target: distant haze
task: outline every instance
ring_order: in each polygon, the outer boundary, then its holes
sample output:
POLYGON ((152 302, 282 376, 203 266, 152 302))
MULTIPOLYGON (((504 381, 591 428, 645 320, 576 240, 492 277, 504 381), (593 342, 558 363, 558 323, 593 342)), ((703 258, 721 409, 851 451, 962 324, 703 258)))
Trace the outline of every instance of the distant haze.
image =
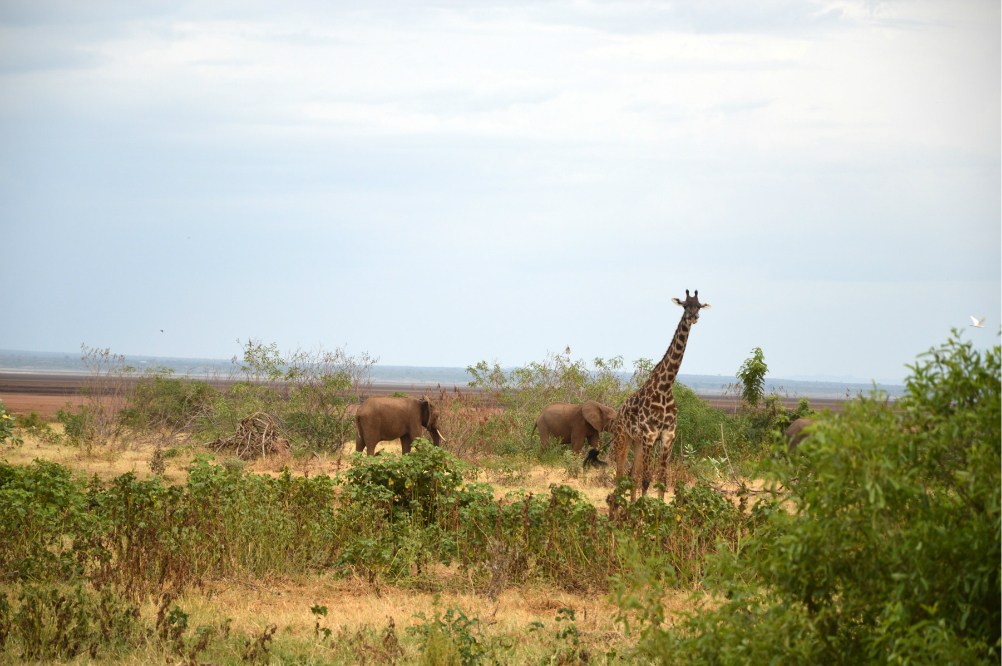
MULTIPOLYGON (((876 384, 856 378, 816 378, 808 380, 767 376, 765 382, 765 392, 795 397, 800 396, 840 398, 861 393, 868 395, 875 388, 892 397, 903 396, 904 386, 883 382, 876 384)), ((164 358, 129 356, 119 360, 137 373, 155 370, 169 369, 177 376, 187 376, 197 379, 238 380, 244 378, 239 361, 220 359, 164 358)), ((370 368, 369 376, 374 384, 391 384, 450 389, 468 385, 474 378, 465 368, 447 367, 396 366, 377 364, 370 368)), ((92 373, 79 354, 39 352, 0 349, 0 373, 12 373, 38 375, 87 375, 92 373)), ((683 374, 678 375, 677 381, 704 395, 720 394, 735 390, 736 378, 732 376, 683 374)), ((619 373, 624 380, 630 379, 632 371, 619 373)), ((505 368, 506 373, 514 368, 505 368)))
POLYGON ((1002 314, 1002 78, 999 1, 532 2, 158 2, 10 1, 0 3, 0 231, 4 240, 0 348, 72 353, 81 343, 151 357, 230 358, 249 337, 289 350, 321 344, 379 356, 382 365, 462 368, 484 359, 515 367, 570 347, 572 359, 662 357, 682 313, 670 300, 694 289, 711 306, 692 330, 681 373, 732 377, 754 346, 762 348, 772 376, 901 380, 917 356, 958 328, 980 348, 998 343, 1002 314), (969 328, 970 316, 986 317, 984 329, 969 328))

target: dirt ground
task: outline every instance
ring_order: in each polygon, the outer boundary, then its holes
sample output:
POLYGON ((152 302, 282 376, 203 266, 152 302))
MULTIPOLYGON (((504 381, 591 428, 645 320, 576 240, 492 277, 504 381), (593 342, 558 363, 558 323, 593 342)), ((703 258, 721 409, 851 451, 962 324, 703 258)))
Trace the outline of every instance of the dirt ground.
MULTIPOLYGON (((0 372, 0 399, 6 406, 8 412, 15 414, 26 414, 36 410, 42 417, 51 418, 70 401, 74 405, 82 401, 80 390, 84 385, 87 377, 83 375, 65 375, 0 372)), ((370 391, 371 395, 387 395, 397 391, 416 396, 428 394, 434 396, 439 391, 434 387, 399 384, 377 384, 370 391)), ((700 396, 713 407, 732 413, 737 409, 738 402, 735 397, 716 394, 700 396)), ((840 412, 845 403, 840 400, 812 398, 812 406, 816 409, 828 408, 833 412, 840 412)), ((790 409, 796 408, 797 398, 784 399, 784 404, 790 409)), ((225 388, 227 382, 216 382, 217 388, 225 388)))

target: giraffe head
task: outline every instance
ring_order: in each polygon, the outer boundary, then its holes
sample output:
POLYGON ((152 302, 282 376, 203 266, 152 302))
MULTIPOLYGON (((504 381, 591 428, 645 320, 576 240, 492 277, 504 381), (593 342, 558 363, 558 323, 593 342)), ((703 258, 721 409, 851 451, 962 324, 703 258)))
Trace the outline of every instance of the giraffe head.
POLYGON ((683 301, 677 298, 672 298, 672 302, 684 308, 684 312, 683 317, 687 320, 690 325, 698 321, 700 309, 710 309, 710 304, 701 304, 698 300, 698 289, 690 297, 688 288, 686 291, 686 299, 683 301))

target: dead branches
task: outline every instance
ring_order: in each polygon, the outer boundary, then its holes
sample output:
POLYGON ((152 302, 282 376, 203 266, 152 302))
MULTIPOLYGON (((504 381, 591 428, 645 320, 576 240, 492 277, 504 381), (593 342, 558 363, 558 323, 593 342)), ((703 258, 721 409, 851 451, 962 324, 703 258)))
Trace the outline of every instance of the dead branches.
POLYGON ((218 438, 208 445, 217 453, 225 449, 241 459, 250 460, 260 455, 265 459, 269 453, 281 455, 289 454, 290 448, 288 440, 282 437, 274 420, 270 415, 263 412, 255 412, 241 421, 235 433, 227 439, 218 438))

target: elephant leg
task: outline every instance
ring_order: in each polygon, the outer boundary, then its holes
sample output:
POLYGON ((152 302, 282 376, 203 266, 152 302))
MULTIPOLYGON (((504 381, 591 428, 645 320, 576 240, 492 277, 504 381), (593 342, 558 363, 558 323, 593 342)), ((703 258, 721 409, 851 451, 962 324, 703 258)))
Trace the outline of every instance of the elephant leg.
POLYGON ((599 441, 599 434, 597 430, 596 432, 588 436, 587 439, 589 449, 597 449, 599 441))
POLYGON ((667 468, 670 462, 675 434, 674 424, 672 424, 671 430, 663 430, 661 434, 661 451, 656 480, 659 499, 664 499, 665 490, 667 475, 667 468))
POLYGON ((360 431, 355 443, 355 452, 362 452, 365 448, 365 441, 360 431))
POLYGON ((376 445, 378 444, 378 436, 370 433, 370 436, 365 438, 365 444, 368 456, 374 456, 375 454, 376 445))
POLYGON ((408 454, 411 450, 411 445, 414 438, 406 433, 400 437, 401 446, 403 454, 408 454))
POLYGON ((540 450, 544 450, 548 448, 549 442, 549 430, 545 426, 541 426, 538 428, 540 439, 540 450))
POLYGON ((579 455, 583 447, 585 437, 583 432, 572 432, 571 439, 572 450, 575 455, 579 455))

